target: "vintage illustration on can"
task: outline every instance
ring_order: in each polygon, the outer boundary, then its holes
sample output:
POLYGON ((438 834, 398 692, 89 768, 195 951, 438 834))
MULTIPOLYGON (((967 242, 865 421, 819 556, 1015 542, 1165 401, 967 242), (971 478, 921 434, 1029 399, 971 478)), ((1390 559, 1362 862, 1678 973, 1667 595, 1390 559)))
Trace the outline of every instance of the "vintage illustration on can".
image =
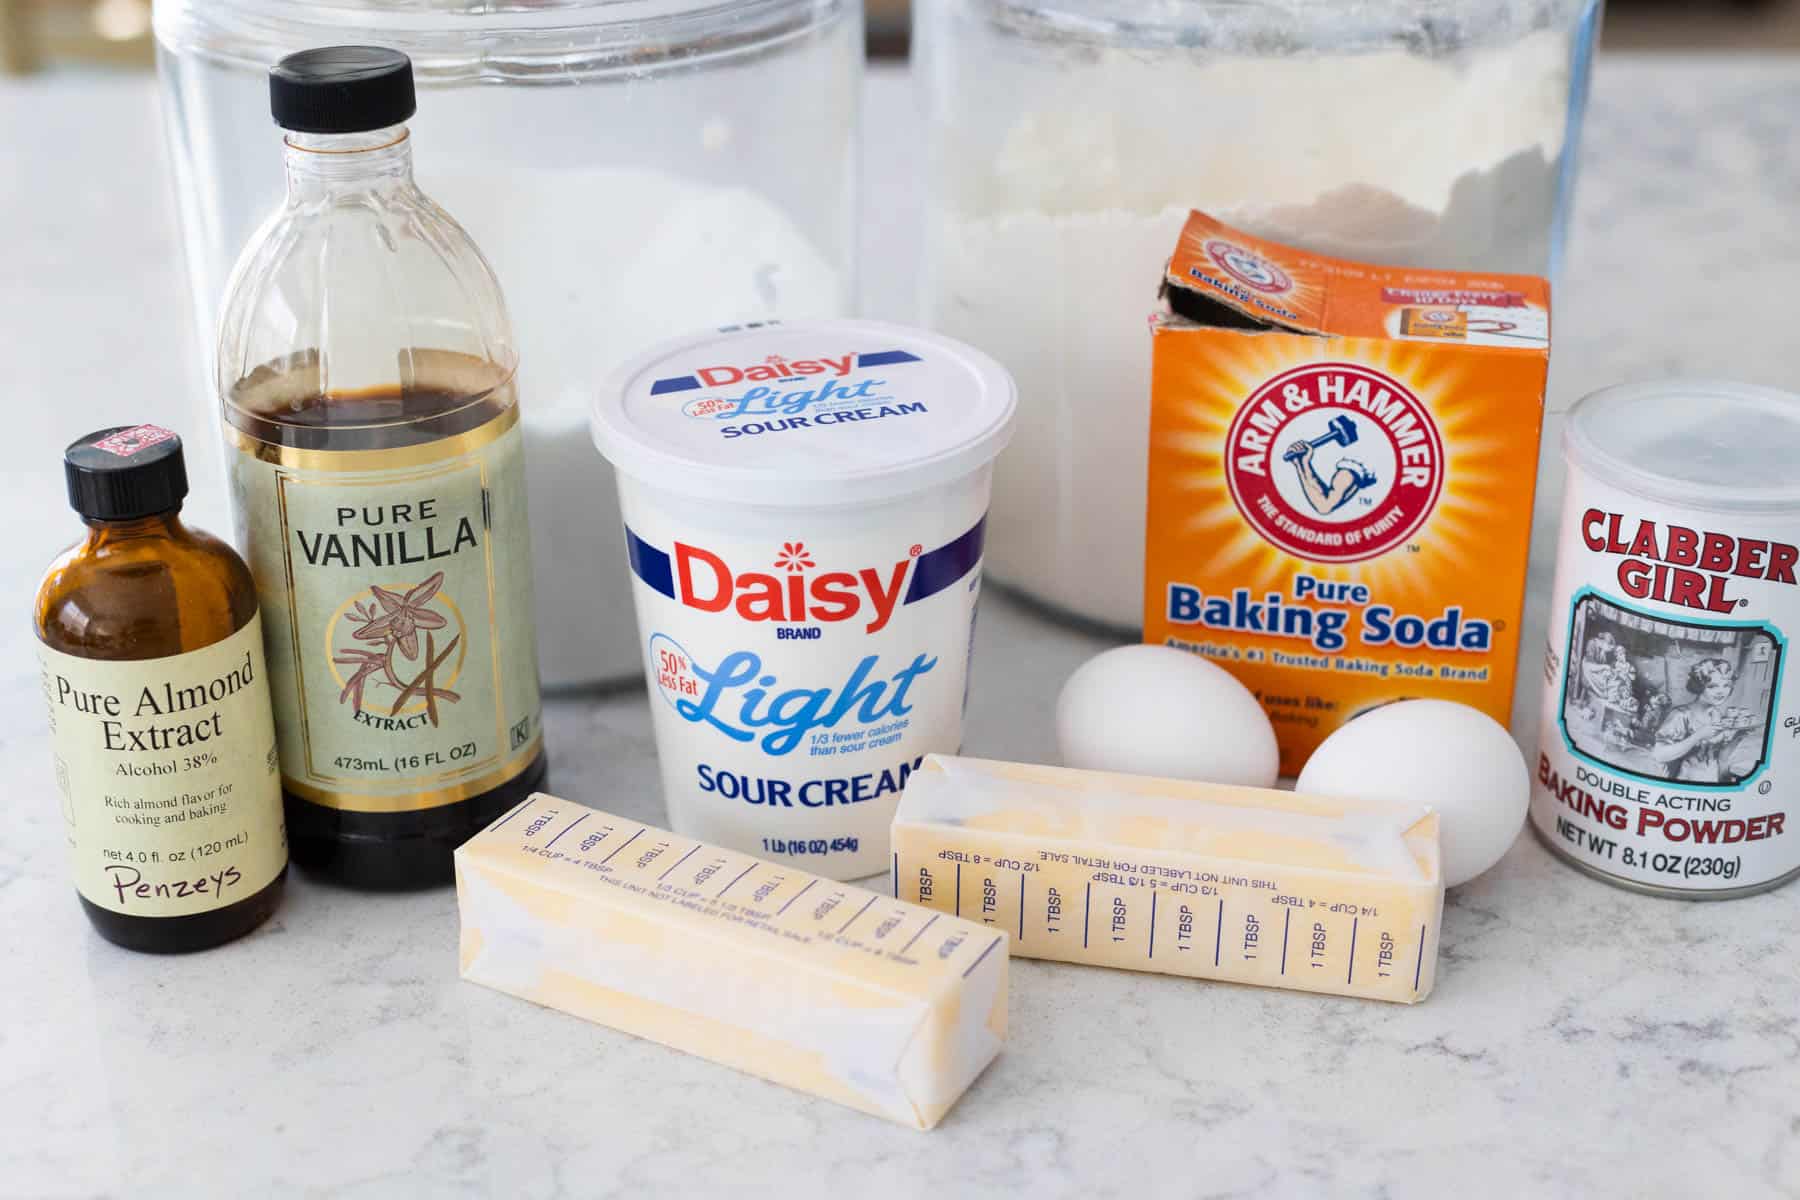
POLYGON ((1561 707, 1562 728, 1572 748, 1588 760, 1630 776, 1705 785, 1738 785, 1759 773, 1766 761, 1771 716, 1778 694, 1782 651, 1779 635, 1759 624, 1692 623, 1636 612, 1591 591, 1577 599, 1572 610, 1561 707))

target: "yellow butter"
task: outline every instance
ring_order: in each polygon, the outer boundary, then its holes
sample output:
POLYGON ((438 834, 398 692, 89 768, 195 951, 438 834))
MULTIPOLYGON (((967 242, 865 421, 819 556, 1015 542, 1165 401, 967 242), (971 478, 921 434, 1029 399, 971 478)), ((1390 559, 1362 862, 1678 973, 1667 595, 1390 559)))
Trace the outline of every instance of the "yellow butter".
POLYGON ((1436 816, 1425 809, 1266 790, 930 755, 908 780, 892 830, 894 895, 1008 933, 1014 955, 1403 1002, 1421 1001, 1433 986, 1443 899, 1436 816))
POLYGON ((1006 1034, 1007 957, 1003 932, 538 793, 455 851, 463 978, 917 1128, 932 1128, 996 1054, 1006 1034))

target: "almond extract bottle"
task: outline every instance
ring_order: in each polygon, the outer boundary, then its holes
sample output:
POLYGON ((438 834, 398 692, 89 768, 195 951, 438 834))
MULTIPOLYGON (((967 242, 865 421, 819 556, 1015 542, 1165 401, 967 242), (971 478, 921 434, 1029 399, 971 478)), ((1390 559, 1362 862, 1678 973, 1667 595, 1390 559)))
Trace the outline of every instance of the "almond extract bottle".
POLYGON ((217 368, 239 532, 262 602, 293 861, 352 886, 401 889, 450 881, 453 848, 542 784, 545 776, 515 350, 507 311, 493 271, 462 228, 414 184, 408 120, 416 110, 411 63, 396 50, 351 46, 307 51, 284 59, 270 73, 274 121, 285 131, 287 198, 252 240, 236 266, 224 303, 217 368))
POLYGON ((254 583, 243 561, 227 544, 179 520, 187 483, 180 438, 157 425, 106 428, 70 444, 63 457, 70 501, 88 528, 83 539, 52 563, 36 596, 34 619, 62 812, 78 896, 91 922, 107 940, 141 952, 201 950, 239 937, 266 921, 280 903, 288 862, 261 622, 254 583))

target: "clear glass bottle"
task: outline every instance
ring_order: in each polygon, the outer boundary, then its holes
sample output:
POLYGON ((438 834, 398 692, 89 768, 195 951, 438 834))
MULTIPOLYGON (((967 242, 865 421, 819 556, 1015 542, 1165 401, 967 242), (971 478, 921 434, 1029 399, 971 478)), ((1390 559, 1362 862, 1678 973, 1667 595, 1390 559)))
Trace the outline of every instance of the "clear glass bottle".
POLYGON ((217 365, 240 535, 263 599, 292 852, 295 862, 359 887, 410 887, 450 881, 454 847, 545 780, 524 469, 514 379, 517 362, 508 314, 493 271, 461 227, 415 186, 407 121, 415 109, 410 62, 396 50, 340 46, 291 55, 270 72, 275 121, 286 130, 287 197, 241 256, 224 300, 217 365))
POLYGON ((142 425, 101 430, 71 444, 64 454, 70 501, 87 525, 87 535, 50 565, 36 597, 34 623, 76 889, 89 919, 106 939, 134 950, 168 953, 203 949, 237 938, 262 924, 281 902, 288 858, 256 587, 243 561, 225 542, 183 524, 179 516, 187 481, 180 439, 160 426, 142 425))

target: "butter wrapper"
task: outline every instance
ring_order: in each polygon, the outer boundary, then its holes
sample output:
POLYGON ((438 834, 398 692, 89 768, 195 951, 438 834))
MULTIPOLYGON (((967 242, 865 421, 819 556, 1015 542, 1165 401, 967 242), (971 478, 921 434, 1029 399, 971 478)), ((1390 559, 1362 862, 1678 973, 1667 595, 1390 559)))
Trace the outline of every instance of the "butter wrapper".
POLYGON ((978 924, 538 793, 455 851, 462 978, 919 1129, 933 1127, 999 1051, 1006 1032, 1007 958, 1005 933, 978 924))
POLYGON ((909 778, 892 831, 894 895, 1009 934, 1014 955, 1409 1003, 1424 999, 1433 986, 1443 903, 1437 816, 1417 806, 1325 798, 1288 792, 930 755, 909 778))

